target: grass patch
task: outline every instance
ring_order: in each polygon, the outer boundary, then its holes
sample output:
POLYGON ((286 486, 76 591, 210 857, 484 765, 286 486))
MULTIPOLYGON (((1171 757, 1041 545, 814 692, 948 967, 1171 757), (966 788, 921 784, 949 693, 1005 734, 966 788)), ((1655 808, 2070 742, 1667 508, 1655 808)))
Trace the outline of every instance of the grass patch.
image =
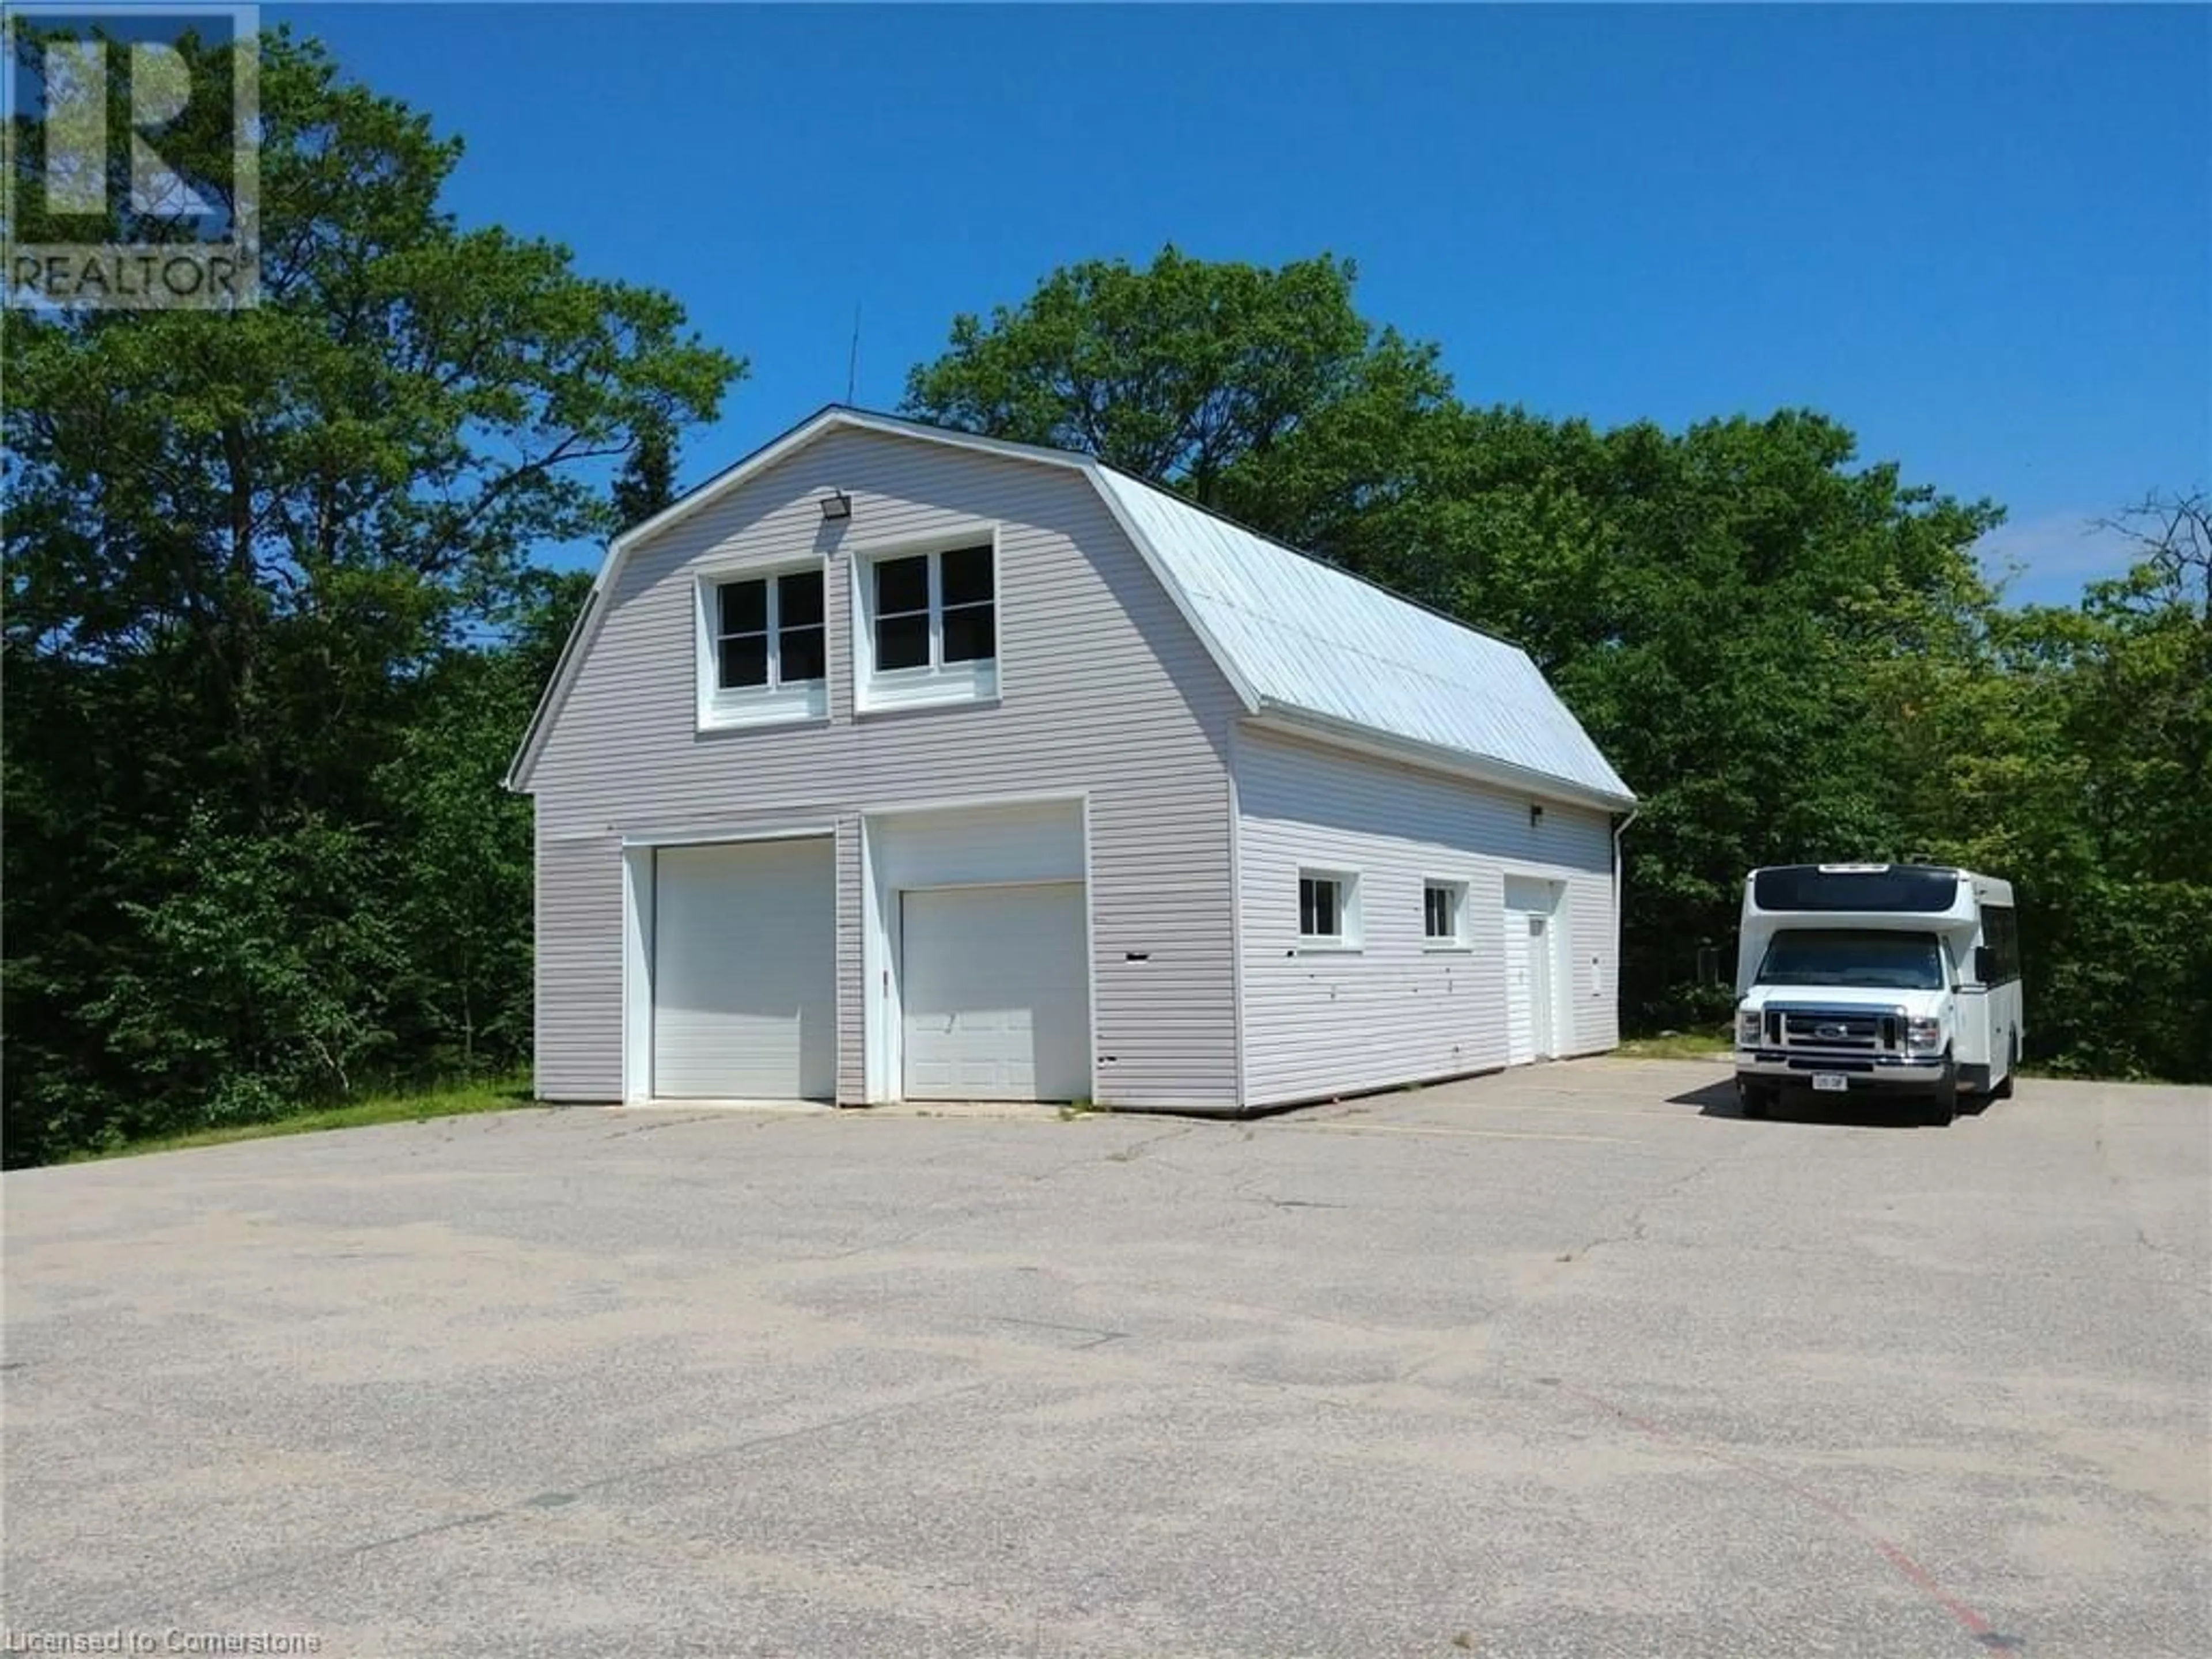
POLYGON ((1708 1032, 1669 1032, 1624 1040, 1615 1052, 1620 1057, 1646 1059, 1725 1059, 1732 1056, 1732 1036, 1727 1029, 1722 1028, 1708 1032))
POLYGON ((426 1091, 374 1095, 341 1105, 308 1109, 278 1118, 131 1140, 112 1147, 79 1152, 64 1161, 76 1163, 228 1144, 233 1142, 518 1109, 533 1104, 526 1077, 518 1076, 426 1091))

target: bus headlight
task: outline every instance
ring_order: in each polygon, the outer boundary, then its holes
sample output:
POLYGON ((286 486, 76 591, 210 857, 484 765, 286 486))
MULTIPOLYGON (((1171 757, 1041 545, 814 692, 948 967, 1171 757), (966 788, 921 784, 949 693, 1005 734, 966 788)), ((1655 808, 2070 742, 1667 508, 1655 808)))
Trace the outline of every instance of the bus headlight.
POLYGON ((1736 1043, 1744 1048, 1756 1048, 1761 1041, 1761 1016, 1757 1009, 1746 1008, 1739 1010, 1736 1018, 1736 1043))
POLYGON ((1907 1052, 1917 1054, 1931 1054, 1940 1050, 1942 1042, 1941 1018, 1913 1017, 1905 1021, 1907 1052))

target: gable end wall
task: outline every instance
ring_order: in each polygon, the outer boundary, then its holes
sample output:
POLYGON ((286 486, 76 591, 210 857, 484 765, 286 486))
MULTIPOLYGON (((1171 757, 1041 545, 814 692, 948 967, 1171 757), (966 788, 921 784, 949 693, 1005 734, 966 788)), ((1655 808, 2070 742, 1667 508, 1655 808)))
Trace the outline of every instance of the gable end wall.
POLYGON ((1098 1091, 1104 1104, 1225 1106, 1236 1099, 1230 808, 1224 756, 1236 696, 1088 481, 1073 470, 952 450, 927 441, 848 429, 831 432, 632 550, 603 603, 606 614, 544 742, 532 780, 538 820, 538 1093, 545 1099, 617 1100, 622 1093, 623 838, 834 823, 838 876, 839 1099, 864 1099, 860 827, 864 813, 919 803, 1058 793, 1089 795, 1098 1091), (850 576, 854 553, 992 522, 1000 532, 1000 700, 993 704, 854 715, 850 576), (819 554, 826 558, 830 717, 812 724, 703 732, 696 730, 694 577, 819 554), (854 498, 849 522, 825 526, 817 499, 834 487, 854 498))

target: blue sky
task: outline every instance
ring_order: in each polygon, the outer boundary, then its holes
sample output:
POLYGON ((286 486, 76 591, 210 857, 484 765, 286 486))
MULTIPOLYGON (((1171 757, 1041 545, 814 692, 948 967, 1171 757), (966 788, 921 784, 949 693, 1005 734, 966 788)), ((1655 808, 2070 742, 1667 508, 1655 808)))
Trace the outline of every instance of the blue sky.
POLYGON ((2212 484, 2212 154, 2202 124, 2212 64, 2212 10, 2192 8, 1805 7, 864 7, 316 6, 264 10, 325 40, 350 73, 422 108, 469 144, 448 203, 464 218, 565 240, 585 269, 671 289, 706 336, 752 362, 716 428, 689 439, 683 479, 697 480, 844 391, 854 307, 861 307, 859 401, 895 407, 908 366, 940 350, 953 313, 1018 301, 1054 265, 1092 256, 1145 259, 1170 240, 1198 256, 1273 263, 1328 250, 1358 260, 1362 310, 1441 345, 1463 397, 1615 423, 1818 406, 1858 432, 1864 458, 1898 459, 1909 478, 2009 507, 1994 553, 2027 563, 2014 597, 2065 601, 2117 556, 2083 521, 2156 489, 2212 484))

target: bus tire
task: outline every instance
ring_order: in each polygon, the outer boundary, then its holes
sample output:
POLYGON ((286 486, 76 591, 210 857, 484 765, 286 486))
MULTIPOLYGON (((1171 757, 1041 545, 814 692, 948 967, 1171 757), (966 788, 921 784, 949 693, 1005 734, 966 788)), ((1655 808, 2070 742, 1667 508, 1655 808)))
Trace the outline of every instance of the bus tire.
POLYGON ((1943 1073, 1936 1088, 1923 1100, 1921 1115, 1922 1121, 1929 1127, 1944 1127, 1952 1124, 1958 1110, 1959 1100, 1956 1067, 1947 1054, 1943 1073))

